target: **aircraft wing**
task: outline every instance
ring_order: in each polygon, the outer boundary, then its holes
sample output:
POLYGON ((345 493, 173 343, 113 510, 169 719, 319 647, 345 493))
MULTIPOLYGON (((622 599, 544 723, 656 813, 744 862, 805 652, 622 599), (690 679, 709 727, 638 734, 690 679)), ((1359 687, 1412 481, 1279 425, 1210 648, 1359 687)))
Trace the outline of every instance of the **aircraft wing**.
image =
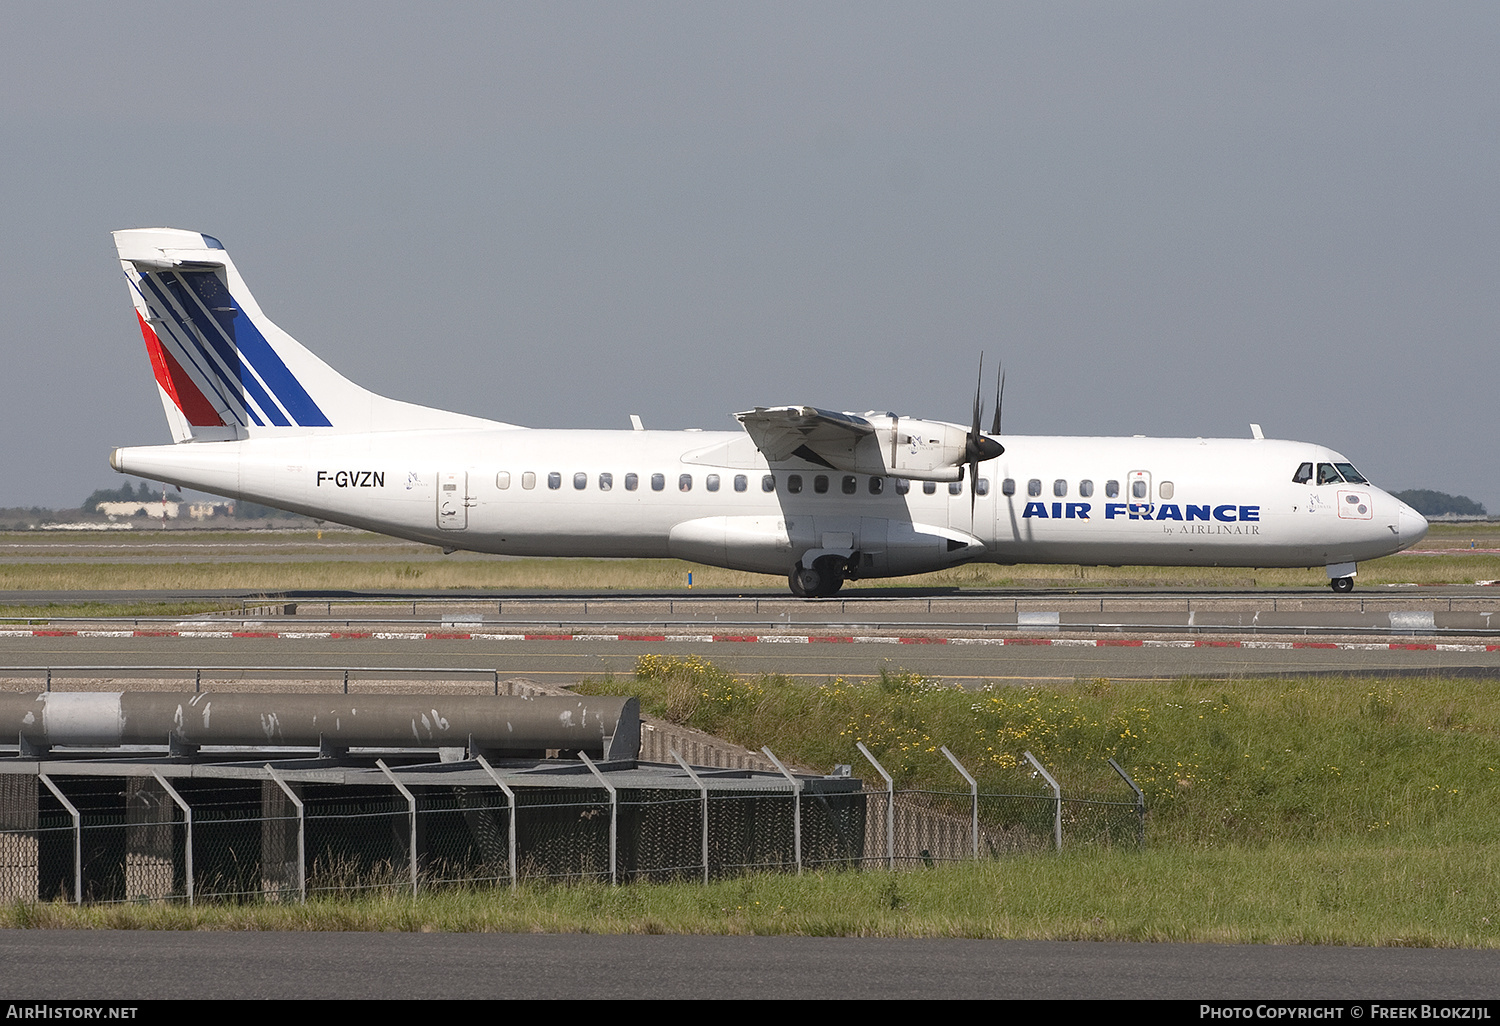
POLYGON ((794 455, 822 465, 844 467, 853 461, 855 448, 861 440, 876 433, 876 426, 862 417, 804 406, 766 407, 734 414, 758 448, 770 462, 784 460, 794 455))

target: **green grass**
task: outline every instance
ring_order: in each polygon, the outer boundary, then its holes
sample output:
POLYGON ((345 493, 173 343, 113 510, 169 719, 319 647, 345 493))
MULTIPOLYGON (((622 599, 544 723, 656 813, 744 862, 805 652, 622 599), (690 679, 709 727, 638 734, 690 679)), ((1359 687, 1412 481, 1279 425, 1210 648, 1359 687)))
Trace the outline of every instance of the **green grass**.
POLYGON ((22 620, 27 621, 44 621, 55 618, 154 617, 186 616, 220 611, 225 607, 223 602, 186 601, 182 602, 146 602, 115 604, 102 602, 50 603, 35 605, 0 605, 0 621, 22 620))
POLYGON ((455 931, 1001 938, 1454 947, 1500 947, 1500 854, 1492 844, 1425 845, 1396 848, 1332 844, 1206 850, 1088 851, 912 870, 763 875, 712 883, 636 884, 616 889, 600 883, 441 891, 413 898, 402 890, 313 900, 306 905, 145 903, 77 908, 61 903, 0 905, 0 928, 52 927, 141 929, 455 931))
MULTIPOLYGON (((130 590, 153 589, 234 590, 274 593, 290 591, 503 589, 520 590, 655 591, 686 593, 689 572, 697 589, 786 591, 785 578, 709 567, 672 560, 527 559, 385 560, 304 558, 285 562, 212 562, 190 553, 174 563, 0 563, 0 590, 130 590)), ((967 588, 1052 587, 1067 589, 1117 587, 1321 588, 1328 582, 1324 570, 1250 570, 1238 568, 1088 567, 1044 565, 999 566, 974 564, 925 575, 848 583, 844 594, 873 593, 896 588, 967 588)), ((1500 578, 1500 555, 1416 555, 1404 554, 1361 564, 1358 581, 1362 589, 1385 584, 1465 584, 1500 578)))
POLYGON ((839 762, 874 777, 854 743, 864 742, 902 787, 959 791, 961 782, 937 747, 945 744, 990 793, 1020 793, 1040 790, 1022 767, 1021 752, 1030 749, 1061 782, 1065 793, 1130 797, 1106 762, 1114 757, 1147 793, 1151 846, 1191 848, 1288 844, 1451 844, 1500 842, 1500 691, 1488 680, 1442 678, 1181 680, 1162 682, 1091 680, 1069 687, 1001 687, 971 693, 906 673, 886 673, 871 682, 839 678, 815 687, 773 675, 740 678, 700 659, 650 656, 641 658, 635 677, 584 681, 579 691, 638 695, 646 711, 753 748, 768 744, 782 759, 823 773, 839 762))

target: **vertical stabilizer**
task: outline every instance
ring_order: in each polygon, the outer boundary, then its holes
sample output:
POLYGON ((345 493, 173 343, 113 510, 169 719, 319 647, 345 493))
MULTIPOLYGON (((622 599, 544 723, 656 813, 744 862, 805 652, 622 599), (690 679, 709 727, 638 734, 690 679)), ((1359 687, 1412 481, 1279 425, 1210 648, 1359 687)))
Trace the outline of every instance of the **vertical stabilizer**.
POLYGON ((120 230, 113 235, 174 441, 204 441, 272 435, 505 426, 493 421, 417 406, 376 395, 346 379, 272 322, 260 309, 219 240, 201 233, 167 228, 120 230))

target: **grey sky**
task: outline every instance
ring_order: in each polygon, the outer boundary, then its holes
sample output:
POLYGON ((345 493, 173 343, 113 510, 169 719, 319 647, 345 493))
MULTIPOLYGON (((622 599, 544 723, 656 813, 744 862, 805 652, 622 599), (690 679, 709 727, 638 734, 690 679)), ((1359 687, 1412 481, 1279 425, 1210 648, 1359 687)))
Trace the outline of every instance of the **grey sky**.
POLYGON ((268 314, 349 377, 384 394, 534 426, 622 427, 636 411, 653 427, 733 428, 732 411, 784 402, 966 421, 979 351, 1007 363, 1006 432, 1245 436, 1253 419, 1271 435, 1333 445, 1382 486, 1463 492, 1500 512, 1496 395, 1500 374, 1500 9, 1492 4, 267 4, 8 4, 0 37, 0 127, 4 141, 0 299, 6 312, 0 397, 6 436, 0 505, 70 505, 117 480, 105 463, 110 446, 169 440, 108 231, 153 224, 198 229, 222 238, 268 314))

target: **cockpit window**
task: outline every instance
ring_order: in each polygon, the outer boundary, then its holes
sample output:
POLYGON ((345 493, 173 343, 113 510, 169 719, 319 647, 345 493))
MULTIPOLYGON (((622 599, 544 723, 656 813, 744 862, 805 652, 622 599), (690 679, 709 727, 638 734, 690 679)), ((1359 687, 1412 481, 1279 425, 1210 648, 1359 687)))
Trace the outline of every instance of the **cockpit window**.
POLYGON ((1317 484, 1324 485, 1342 483, 1343 479, 1334 465, 1320 462, 1317 466, 1317 484))
POLYGON ((1350 463, 1338 463, 1334 465, 1342 475, 1344 480, 1349 483, 1356 484, 1368 484, 1368 482, 1350 463))
POLYGON ((1313 476, 1313 464, 1310 462, 1304 462, 1299 465, 1292 479, 1294 483, 1301 484, 1305 484, 1311 481, 1313 476))

